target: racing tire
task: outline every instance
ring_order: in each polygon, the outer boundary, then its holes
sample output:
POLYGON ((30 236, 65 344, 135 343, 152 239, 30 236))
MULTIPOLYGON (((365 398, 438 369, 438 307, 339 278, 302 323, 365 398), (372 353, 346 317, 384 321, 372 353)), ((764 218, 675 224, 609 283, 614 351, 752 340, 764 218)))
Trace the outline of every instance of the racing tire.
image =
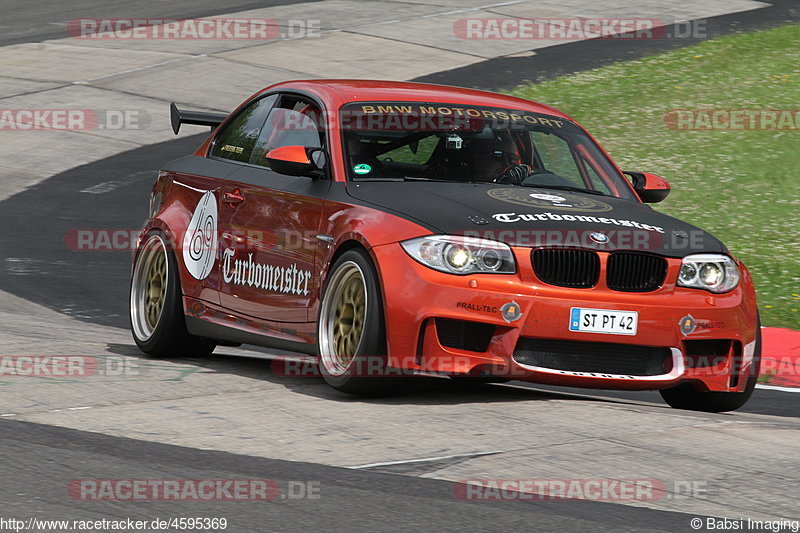
POLYGON ((155 358, 180 357, 202 357, 210 355, 217 345, 213 340, 192 335, 187 331, 177 262, 175 256, 162 232, 155 231, 147 234, 135 257, 130 289, 130 325, 134 341, 141 351, 155 358))
POLYGON ((660 393, 665 402, 672 408, 708 412, 725 412, 739 409, 750 399, 757 383, 761 360, 761 325, 759 317, 757 325, 756 341, 752 363, 748 374, 748 378, 745 388, 742 392, 702 392, 692 389, 689 384, 684 384, 668 389, 661 390, 660 393))
POLYGON ((386 352, 385 324, 382 295, 376 271, 370 258, 365 251, 357 248, 346 251, 338 258, 330 269, 321 300, 318 321, 318 352, 320 373, 328 385, 339 391, 355 395, 376 397, 396 394, 405 386, 404 371, 388 367, 386 352))

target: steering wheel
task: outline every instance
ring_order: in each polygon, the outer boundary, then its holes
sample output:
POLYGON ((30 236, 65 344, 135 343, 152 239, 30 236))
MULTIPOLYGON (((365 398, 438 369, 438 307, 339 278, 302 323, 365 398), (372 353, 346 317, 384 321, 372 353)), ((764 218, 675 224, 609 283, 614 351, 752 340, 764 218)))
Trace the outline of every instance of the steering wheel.
POLYGON ((494 183, 519 185, 523 183, 527 177, 536 172, 534 170, 530 165, 524 164, 516 164, 505 169, 498 177, 493 180, 494 183))

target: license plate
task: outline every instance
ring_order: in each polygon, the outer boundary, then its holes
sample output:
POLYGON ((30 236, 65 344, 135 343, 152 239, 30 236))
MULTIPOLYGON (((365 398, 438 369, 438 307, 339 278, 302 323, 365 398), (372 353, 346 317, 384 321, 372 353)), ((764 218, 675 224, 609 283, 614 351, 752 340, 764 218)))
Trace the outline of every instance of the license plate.
POLYGON ((638 313, 634 311, 627 311, 609 310, 585 308, 571 308, 571 313, 569 326, 569 330, 582 332, 623 335, 636 335, 638 323, 638 313))

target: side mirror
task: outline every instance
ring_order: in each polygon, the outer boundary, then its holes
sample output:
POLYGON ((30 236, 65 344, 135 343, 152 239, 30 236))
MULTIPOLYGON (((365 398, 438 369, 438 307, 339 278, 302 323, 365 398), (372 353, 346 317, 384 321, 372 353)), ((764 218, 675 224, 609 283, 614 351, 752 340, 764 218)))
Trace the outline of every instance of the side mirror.
POLYGON ((633 187, 643 203, 657 203, 663 201, 669 194, 671 190, 669 183, 663 178, 655 174, 630 171, 624 171, 625 174, 631 177, 633 187))
POLYGON ((266 159, 271 169, 281 174, 293 176, 305 176, 316 170, 322 170, 325 166, 325 153, 319 148, 296 145, 290 145, 273 149, 266 155, 266 159))

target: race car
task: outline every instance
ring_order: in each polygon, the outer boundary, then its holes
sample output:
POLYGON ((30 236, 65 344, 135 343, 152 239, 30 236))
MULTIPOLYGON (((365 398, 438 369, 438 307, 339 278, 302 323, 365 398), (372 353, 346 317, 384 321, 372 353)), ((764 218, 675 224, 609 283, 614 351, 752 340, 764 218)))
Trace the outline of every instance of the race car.
POLYGON ((361 80, 306 80, 279 83, 254 94, 229 115, 170 109, 174 132, 184 124, 211 126, 212 133, 194 153, 164 165, 151 191, 148 221, 139 238, 133 262, 130 301, 131 331, 138 347, 151 356, 208 355, 219 345, 255 344, 315 356, 323 379, 340 391, 362 395, 389 394, 413 375, 430 374, 490 381, 515 379, 544 384, 611 389, 658 390, 673 408, 726 412, 744 405, 754 390, 760 362, 760 327, 753 282, 747 268, 712 234, 650 208, 671 192, 667 181, 649 172, 622 172, 593 138, 574 119, 551 107, 511 96, 437 85, 361 80))

